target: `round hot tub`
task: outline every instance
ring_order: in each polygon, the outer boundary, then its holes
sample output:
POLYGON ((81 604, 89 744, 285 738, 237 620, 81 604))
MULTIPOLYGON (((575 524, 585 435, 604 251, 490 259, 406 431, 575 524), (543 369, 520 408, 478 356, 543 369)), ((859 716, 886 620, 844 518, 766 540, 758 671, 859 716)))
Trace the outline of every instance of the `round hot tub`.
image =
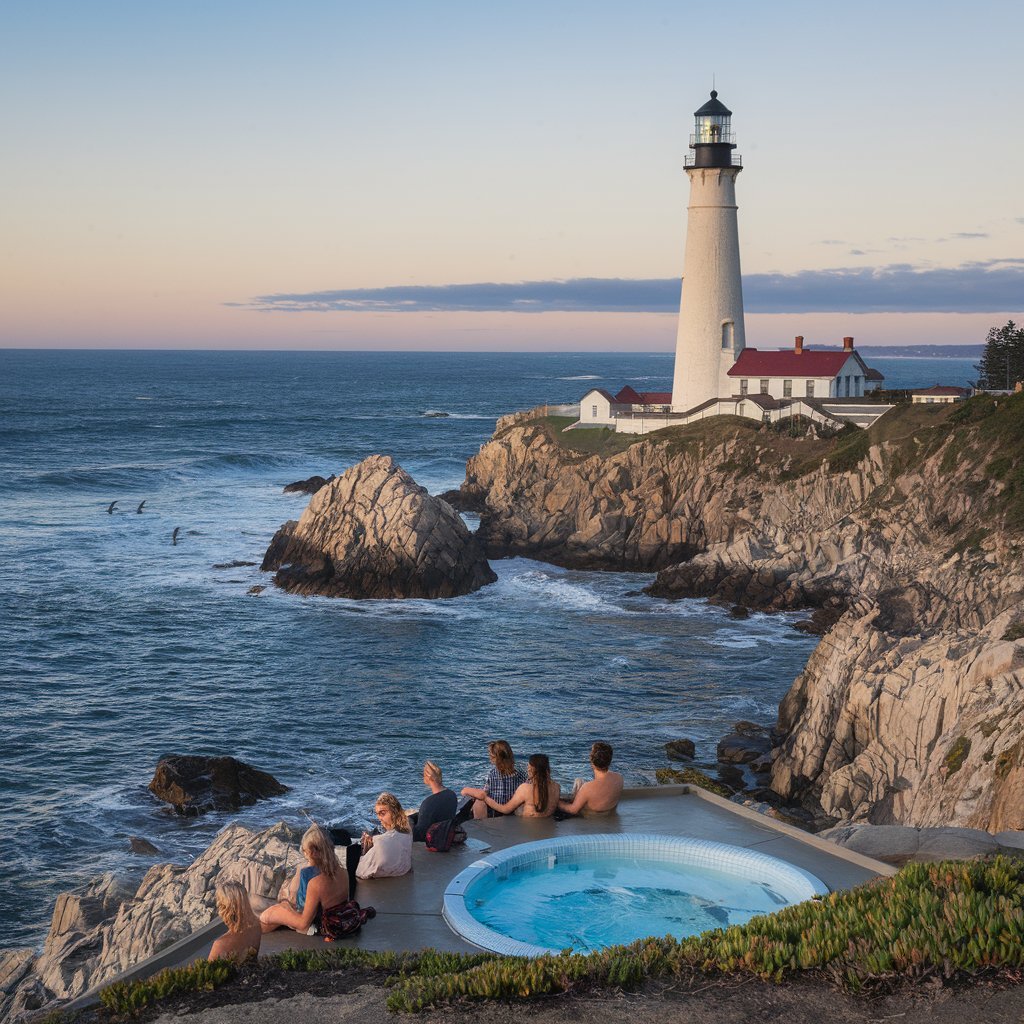
POLYGON ((523 844, 484 857, 456 876, 445 890, 443 916, 453 931, 479 948, 514 956, 536 956, 568 949, 584 953, 651 936, 687 937, 711 929, 733 926, 829 891, 817 877, 783 860, 743 848, 707 841, 657 835, 613 834, 557 838, 523 844))

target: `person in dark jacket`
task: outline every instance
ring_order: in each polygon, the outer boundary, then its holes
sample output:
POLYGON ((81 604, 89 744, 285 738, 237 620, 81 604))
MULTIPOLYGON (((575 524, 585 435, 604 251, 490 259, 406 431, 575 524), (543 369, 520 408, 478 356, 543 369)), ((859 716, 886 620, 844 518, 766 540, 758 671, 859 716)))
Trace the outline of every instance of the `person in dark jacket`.
POLYGON ((456 816, 458 799, 455 793, 443 785, 441 768, 434 762, 426 761, 423 771, 423 782, 432 792, 423 800, 418 811, 408 816, 413 828, 413 838, 415 842, 425 842, 427 832, 432 824, 452 819, 456 816))

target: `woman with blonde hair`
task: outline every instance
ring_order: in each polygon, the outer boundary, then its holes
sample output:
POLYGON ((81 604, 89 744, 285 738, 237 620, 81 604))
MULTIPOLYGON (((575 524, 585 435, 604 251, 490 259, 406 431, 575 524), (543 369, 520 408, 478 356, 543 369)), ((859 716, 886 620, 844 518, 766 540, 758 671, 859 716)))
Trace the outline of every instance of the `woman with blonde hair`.
POLYGON ((542 754, 533 754, 528 761, 528 780, 520 786, 508 802, 501 804, 489 797, 485 797, 487 806, 502 814, 514 814, 520 806, 523 817, 549 817, 553 815, 558 806, 560 795, 560 786, 551 779, 549 758, 542 754))
POLYGON ((375 801, 375 811, 384 832, 373 835, 364 831, 362 838, 362 855, 356 870, 357 877, 363 879, 404 875, 412 869, 412 847, 413 837, 408 817, 394 793, 382 792, 375 801))
POLYGON ((216 885, 215 894, 217 910, 228 931, 214 941, 209 956, 210 960, 225 958, 240 960, 259 953, 262 932, 259 920, 253 912, 247 892, 239 882, 224 882, 216 885))
POLYGON ((263 911, 260 917, 262 931, 268 932, 280 927, 287 927, 299 932, 307 931, 318 922, 321 913, 349 900, 349 888, 347 871, 338 861, 332 841, 326 831, 314 823, 303 835, 300 848, 307 861, 307 865, 299 869, 291 881, 282 890, 279 902, 263 911))
POLYGON ((497 816, 500 812, 495 811, 485 798, 489 797, 498 804, 502 804, 510 800, 520 786, 527 781, 527 775, 521 770, 516 768, 515 758, 511 747, 506 740, 495 740, 488 744, 489 758, 492 766, 489 770, 482 788, 466 787, 462 789, 462 795, 473 798, 472 816, 478 819, 497 816))
POLYGON ((454 791, 444 786, 441 768, 434 762, 429 760, 424 764, 423 775, 423 784, 429 788, 431 792, 423 801, 418 810, 408 816, 413 828, 413 842, 425 842, 428 830, 433 824, 454 819, 458 808, 458 799, 454 791))

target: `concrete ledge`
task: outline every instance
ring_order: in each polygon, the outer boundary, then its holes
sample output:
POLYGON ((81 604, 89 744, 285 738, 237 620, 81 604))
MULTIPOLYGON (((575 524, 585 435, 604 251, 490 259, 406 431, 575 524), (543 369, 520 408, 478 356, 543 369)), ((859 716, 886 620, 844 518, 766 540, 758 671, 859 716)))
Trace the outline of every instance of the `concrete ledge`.
POLYGON ((696 786, 676 787, 686 790, 690 795, 729 810, 740 816, 795 839, 813 848, 879 875, 889 877, 896 874, 899 868, 840 846, 832 841, 762 814, 696 786))

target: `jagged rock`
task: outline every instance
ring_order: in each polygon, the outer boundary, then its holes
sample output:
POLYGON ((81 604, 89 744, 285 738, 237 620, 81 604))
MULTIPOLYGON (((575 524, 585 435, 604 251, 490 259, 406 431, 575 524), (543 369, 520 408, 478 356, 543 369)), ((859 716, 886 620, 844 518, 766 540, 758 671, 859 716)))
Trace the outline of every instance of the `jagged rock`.
POLYGON ((314 495, 299 521, 286 523, 272 541, 261 568, 276 571, 274 583, 293 593, 355 598, 446 598, 470 593, 496 580, 479 544, 450 504, 431 496, 388 456, 371 456, 344 473, 314 495))
POLYGON ((689 739, 679 739, 668 741, 665 745, 666 756, 671 760, 681 761, 686 760, 692 760, 695 755, 695 745, 693 741, 689 739))
POLYGON ((215 919, 214 887, 218 881, 242 881, 251 897, 275 898, 282 884, 299 863, 298 844, 300 833, 281 823, 257 834, 235 823, 221 832, 208 849, 189 866, 154 865, 134 891, 108 874, 73 892, 59 895, 43 952, 35 961, 27 949, 0 956, 0 1020, 14 1019, 18 1013, 43 1008, 73 998, 106 981, 215 919))
POLYGON ((771 747, 771 740, 765 735, 752 735, 735 732, 721 739, 717 746, 717 759, 724 764, 752 764, 770 753, 771 747))
POLYGON ((251 561, 237 560, 233 560, 229 562, 219 563, 213 564, 212 569, 221 570, 234 568, 256 566, 258 563, 251 561))
POLYGON ((154 856, 159 854, 159 849, 152 843, 148 840, 142 837, 132 836, 129 840, 129 848, 132 853, 145 856, 154 856))
POLYGON ((745 720, 739 720, 733 724, 733 732, 739 736, 748 737, 762 737, 767 736, 769 731, 767 727, 756 723, 745 720))
POLYGON ((482 495, 457 489, 446 491, 437 496, 440 500, 444 501, 457 511, 479 514, 484 510, 485 504, 482 495))
POLYGON ((327 478, 318 475, 314 475, 308 479, 294 482, 284 486, 283 493, 295 493, 314 494, 319 490, 335 479, 334 474, 327 478))
POLYGON ((215 757, 180 755, 169 755, 160 759, 153 778, 148 787, 159 799, 171 804, 179 814, 196 815, 212 810, 229 811, 253 804, 258 800, 281 795, 290 788, 280 783, 270 775, 232 757, 215 757))
POLYGON ((1001 848, 997 839, 983 830, 951 827, 922 828, 894 825, 876 826, 846 823, 822 832, 821 836, 857 853, 899 866, 911 861, 931 862, 952 859, 967 859, 999 852, 1001 848))
POLYGON ((750 614, 750 609, 742 605, 733 605, 730 611, 730 618, 738 620, 744 620, 749 618, 750 614))
POLYGON ((263 592, 266 588, 261 585, 254 585, 247 590, 247 595, 252 596, 257 596, 263 592))
POLYGON ((460 493, 483 505, 479 532, 491 554, 527 556, 585 568, 660 570, 648 594, 671 599, 698 597, 759 610, 810 610, 809 630, 824 638, 780 705, 771 787, 782 797, 828 817, 883 824, 960 825, 994 830, 1024 830, 1024 644, 1004 639, 1024 617, 1024 546, 1019 495, 986 468, 993 459, 1018 460, 1016 439, 1024 434, 1024 395, 1015 395, 972 418, 948 425, 941 411, 924 431, 910 406, 888 413, 867 436, 800 441, 800 452, 782 448, 773 434, 718 420, 660 431, 611 456, 589 455, 567 449, 569 435, 552 435, 538 410, 500 419, 494 436, 469 463, 460 493))

